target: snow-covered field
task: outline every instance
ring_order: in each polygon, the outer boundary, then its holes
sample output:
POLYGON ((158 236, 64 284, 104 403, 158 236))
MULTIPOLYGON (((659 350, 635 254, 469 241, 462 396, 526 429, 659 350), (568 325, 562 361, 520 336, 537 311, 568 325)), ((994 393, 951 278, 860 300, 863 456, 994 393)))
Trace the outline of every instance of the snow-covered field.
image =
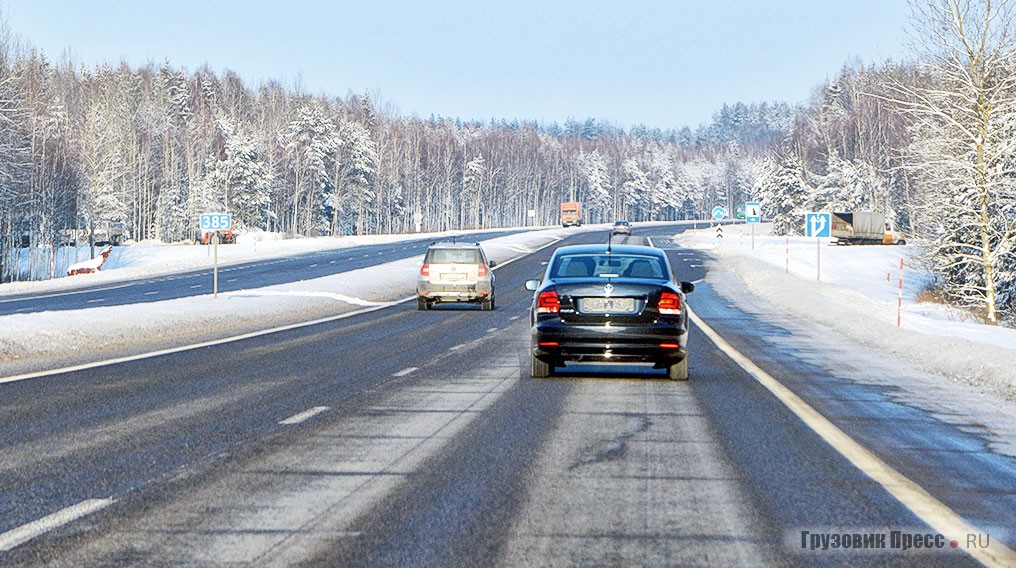
POLYGON ((721 243, 712 229, 689 231, 674 236, 676 242, 709 254, 707 282, 720 294, 746 312, 756 313, 794 331, 792 341, 842 360, 829 363, 853 366, 860 380, 892 387, 906 404, 916 404, 933 411, 943 419, 963 425, 980 424, 992 434, 992 447, 1016 456, 1016 374, 1012 369, 1016 356, 1016 329, 978 324, 966 313, 935 303, 917 303, 917 296, 931 277, 915 268, 909 256, 916 253, 915 246, 829 246, 826 239, 769 236, 770 224, 756 226, 753 250, 749 225, 727 226, 721 243), (900 299, 901 258, 903 262, 902 304, 900 299))
MULTIPOLYGON (((917 303, 915 298, 929 277, 911 267, 908 257, 914 247, 836 247, 816 244, 815 239, 766 236, 768 225, 757 226, 753 250, 748 226, 728 226, 721 245, 711 229, 685 231, 674 238, 682 245, 703 250, 711 256, 707 281, 720 294, 744 310, 778 318, 781 325, 795 322, 793 340, 835 351, 849 341, 851 361, 862 364, 866 380, 890 384, 911 401, 934 410, 956 422, 968 424, 975 420, 992 432, 996 447, 1016 456, 1016 380, 1010 363, 1016 360, 1016 330, 985 326, 941 305, 917 303), (901 326, 897 328, 900 258, 904 259, 901 326)), ((0 377, 221 338, 350 312, 412 299, 419 259, 414 257, 318 279, 220 294, 217 300, 208 295, 135 306, 116 306, 0 317, 0 377)), ((42 282, 8 284, 0 287, 0 296, 27 291, 57 292, 86 283, 110 283, 140 276, 154 277, 212 265, 208 247, 173 245, 118 246, 101 273, 42 282)), ((231 263, 367 244, 443 236, 442 234, 273 241, 267 234, 219 248, 222 277, 229 274, 231 263)), ((603 230, 607 226, 588 226, 578 229, 547 228, 489 240, 484 245, 490 257, 502 264, 580 230, 603 230)))

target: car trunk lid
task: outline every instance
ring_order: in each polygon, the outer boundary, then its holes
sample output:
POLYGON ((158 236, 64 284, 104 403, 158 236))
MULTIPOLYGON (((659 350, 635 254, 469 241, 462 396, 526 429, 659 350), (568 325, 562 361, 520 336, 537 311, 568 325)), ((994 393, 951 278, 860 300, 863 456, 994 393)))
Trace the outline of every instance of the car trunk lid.
POLYGON ((601 283, 559 283, 554 287, 561 301, 560 319, 566 323, 595 325, 610 322, 619 324, 634 323, 650 323, 656 320, 659 314, 656 306, 663 288, 659 284, 627 282, 617 282, 606 279, 601 283))

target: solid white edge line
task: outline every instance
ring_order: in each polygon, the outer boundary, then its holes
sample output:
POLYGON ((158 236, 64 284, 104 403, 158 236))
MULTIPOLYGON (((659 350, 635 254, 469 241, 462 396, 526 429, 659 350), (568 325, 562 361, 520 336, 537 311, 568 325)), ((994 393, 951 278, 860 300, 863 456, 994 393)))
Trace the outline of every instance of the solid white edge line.
POLYGON ((0 378, 0 384, 8 383, 105 366, 144 359, 218 345, 304 327, 335 321, 378 310, 415 299, 415 296, 405 299, 314 320, 281 326, 247 333, 235 336, 128 356, 106 360, 70 366, 62 368, 28 373, 0 378))
POLYGON ((0 552, 6 552, 47 532, 102 509, 113 503, 114 498, 86 500, 6 532, 0 535, 0 552))
MULTIPOLYGON (((339 320, 375 311, 416 300, 416 294, 408 297, 357 310, 323 318, 256 331, 234 336, 198 343, 106 360, 81 364, 55 369, 39 371, 4 377, 0 377, 0 384, 10 383, 49 376, 139 360, 213 346, 261 336, 339 320)), ((564 237, 552 237, 551 241, 529 253, 505 261, 491 270, 496 270, 520 259, 543 250, 561 241, 564 237)))
POLYGON ((55 292, 36 296, 32 296, 29 298, 24 297, 0 298, 0 303, 7 303, 26 300, 24 299, 43 299, 64 296, 77 295, 95 292, 115 290, 135 285, 137 282, 127 282, 129 283, 77 290, 72 290, 55 292))
MULTIPOLYGON (((872 479, 929 526, 948 538, 960 540, 960 536, 982 532, 914 482, 894 469, 849 436, 793 392, 738 351, 702 320, 689 308, 689 317, 717 347, 775 396, 809 427, 856 467, 872 479)), ((967 548, 961 549, 988 567, 1016 567, 1016 552, 992 539, 989 546, 982 548, 967 548)))
POLYGON ((288 418, 279 422, 280 425, 292 425, 301 423, 306 421, 313 417, 330 409, 330 407, 324 406, 318 406, 305 411, 288 418))
POLYGON ((418 367, 409 367, 393 374, 392 376, 397 377, 402 377, 410 374, 418 370, 418 367))

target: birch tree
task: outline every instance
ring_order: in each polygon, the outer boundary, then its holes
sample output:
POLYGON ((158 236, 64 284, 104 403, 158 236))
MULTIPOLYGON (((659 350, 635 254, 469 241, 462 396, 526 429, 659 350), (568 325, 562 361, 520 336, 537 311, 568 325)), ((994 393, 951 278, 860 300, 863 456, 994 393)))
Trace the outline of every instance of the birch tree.
POLYGON ((611 211, 611 194, 612 184, 609 178, 604 158, 597 150, 590 153, 580 153, 577 159, 577 165, 585 191, 584 195, 590 222, 601 222, 606 220, 611 211))
POLYGON ((338 199, 339 207, 355 213, 358 234, 366 233, 368 226, 368 214, 369 206, 376 196, 373 186, 373 181, 378 159, 376 146, 365 126, 355 121, 348 121, 343 123, 341 131, 343 171, 342 179, 336 180, 336 187, 342 189, 338 199))
POLYGON ((907 150, 908 164, 925 193, 920 200, 924 225, 918 229, 932 241, 926 253, 932 267, 946 279, 946 296, 963 305, 979 310, 990 325, 999 323, 999 277, 1013 272, 1016 231, 1016 82, 1016 51, 1013 4, 1006 0, 925 0, 915 7, 920 36, 925 38, 924 84, 910 85, 898 82, 892 85, 901 109, 912 121, 913 141, 907 150))
POLYGON ((615 209, 619 211, 619 217, 627 219, 636 219, 634 212, 639 209, 639 201, 641 196, 646 195, 649 191, 649 179, 635 158, 626 158, 622 165, 622 172, 623 180, 615 204, 615 209))

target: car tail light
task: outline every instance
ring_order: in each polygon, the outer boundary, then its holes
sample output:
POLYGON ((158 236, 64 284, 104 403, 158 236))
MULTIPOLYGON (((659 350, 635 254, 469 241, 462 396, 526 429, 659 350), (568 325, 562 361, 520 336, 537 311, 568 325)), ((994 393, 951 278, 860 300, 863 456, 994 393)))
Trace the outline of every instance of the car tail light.
POLYGON ((429 273, 430 267, 429 269, 429 264, 423 264, 420 270, 420 275, 423 276, 429 277, 429 273))
POLYGON ((548 341, 546 342, 539 342, 538 345, 540 347, 558 347, 560 343, 553 341, 548 341))
POLYGON ((482 264, 478 264, 478 277, 484 277, 488 275, 489 271, 488 267, 484 264, 480 263, 482 264))
POLYGON ((659 347, 665 349, 676 349, 680 348, 680 345, 676 343, 660 343, 659 347))
POLYGON ((666 291, 661 294, 658 306, 660 314, 680 315, 681 308, 681 304, 679 295, 675 293, 666 291))
POLYGON ((537 313, 549 313, 551 314, 560 312, 560 300, 555 290, 540 292, 537 302, 537 313))

